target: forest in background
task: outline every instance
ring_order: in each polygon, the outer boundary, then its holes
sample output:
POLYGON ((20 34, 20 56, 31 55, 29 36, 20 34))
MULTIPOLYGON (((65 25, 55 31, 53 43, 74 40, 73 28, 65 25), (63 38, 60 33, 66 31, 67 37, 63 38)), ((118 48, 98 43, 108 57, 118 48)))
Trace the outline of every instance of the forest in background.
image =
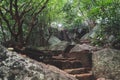
MULTIPOLYGON (((93 28, 97 27, 98 25, 97 30, 95 30, 95 34, 90 37, 91 42, 95 45, 103 46, 106 45, 113 46, 117 49, 120 45, 120 0, 59 0, 61 1, 55 0, 0 0, 0 40, 1 44, 12 45, 14 44, 18 46, 24 46, 28 45, 37 46, 45 46, 49 45, 48 40, 49 42, 50 37, 54 35, 60 31, 65 30, 71 32, 77 29, 79 33, 79 29, 85 29, 89 31, 85 33, 88 33, 92 31, 94 31, 93 28)), ((74 38, 69 38, 72 39, 74 38)))

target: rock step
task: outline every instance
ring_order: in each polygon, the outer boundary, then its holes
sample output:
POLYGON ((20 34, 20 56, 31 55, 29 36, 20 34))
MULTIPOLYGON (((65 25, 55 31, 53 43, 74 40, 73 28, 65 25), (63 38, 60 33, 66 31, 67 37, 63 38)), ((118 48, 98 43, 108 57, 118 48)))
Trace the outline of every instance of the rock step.
POLYGON ((72 69, 64 69, 64 71, 70 74, 74 74, 72 75, 79 74, 87 73, 92 69, 89 68, 76 68, 72 69))
POLYGON ((77 60, 74 58, 61 58, 54 56, 51 58, 54 60, 77 60))
POLYGON ((76 60, 78 59, 74 60, 65 59, 63 60, 59 60, 55 59, 57 60, 51 60, 49 61, 58 62, 56 61, 61 62, 81 62, 81 60, 76 60))
POLYGON ((82 74, 77 74, 73 76, 75 77, 79 80, 94 80, 94 76, 90 73, 86 73, 82 74))
POLYGON ((75 59, 47 59, 43 61, 50 62, 74 62, 72 63, 77 62, 81 62, 81 60, 75 59))
POLYGON ((44 63, 53 65, 61 69, 67 69, 78 68, 82 67, 82 64, 80 60, 44 60, 44 63))

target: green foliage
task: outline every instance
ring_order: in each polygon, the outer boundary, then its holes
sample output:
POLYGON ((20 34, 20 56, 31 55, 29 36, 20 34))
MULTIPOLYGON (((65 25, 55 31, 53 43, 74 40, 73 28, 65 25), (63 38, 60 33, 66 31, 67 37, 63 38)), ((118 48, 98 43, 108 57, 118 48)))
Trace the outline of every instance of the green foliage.
POLYGON ((104 44, 102 45, 108 44, 113 42, 109 42, 108 39, 112 34, 118 42, 119 39, 120 41, 119 37, 120 33, 120 22, 119 24, 120 20, 120 10, 119 12, 120 8, 120 1, 118 0, 96 0, 94 5, 91 6, 93 7, 91 7, 89 12, 88 15, 89 18, 97 20, 98 18, 101 22, 101 27, 96 34, 96 35, 93 42, 97 43, 98 44, 104 44))
POLYGON ((79 15, 80 13, 79 8, 79 1, 77 0, 68 0, 68 3, 67 1, 65 5, 64 3, 64 5, 63 9, 62 9, 65 14, 64 19, 65 17, 65 25, 64 23, 66 29, 67 27, 68 29, 73 28, 80 27, 81 23, 82 23, 82 19, 84 19, 80 16, 79 15))
MULTIPOLYGON (((21 40, 22 39, 28 41, 25 39, 29 39, 30 34, 31 35, 35 37, 36 33, 40 33, 42 35, 38 36, 41 38, 51 35, 49 31, 49 26, 50 28, 51 24, 55 22, 57 24, 54 26, 58 27, 58 24, 62 24, 63 26, 61 27, 64 27, 68 29, 79 27, 80 28, 82 23, 85 21, 86 21, 89 23, 89 20, 93 21, 100 20, 100 25, 101 27, 96 34, 93 40, 93 43, 101 45, 108 43, 107 38, 112 35, 114 36, 116 41, 120 40, 120 36, 119 38, 120 32, 120 0, 60 0, 59 2, 56 0, 48 0, 48 1, 46 5, 45 3, 47 0, 1 0, 0 3, 0 10, 1 14, 0 17, 1 21, 0 25, 2 26, 4 30, 3 31, 0 31, 0 33, 4 33, 2 32, 5 31, 5 34, 6 38, 10 39, 11 38, 16 37, 21 40), (17 3, 14 2, 17 1, 17 3), (12 3, 10 2, 13 1, 12 3), (21 27, 21 31, 20 29, 21 27)), ((89 26, 90 30, 92 25, 88 24, 90 27, 89 26)), ((53 31, 54 33, 54 30, 50 30, 53 31)))

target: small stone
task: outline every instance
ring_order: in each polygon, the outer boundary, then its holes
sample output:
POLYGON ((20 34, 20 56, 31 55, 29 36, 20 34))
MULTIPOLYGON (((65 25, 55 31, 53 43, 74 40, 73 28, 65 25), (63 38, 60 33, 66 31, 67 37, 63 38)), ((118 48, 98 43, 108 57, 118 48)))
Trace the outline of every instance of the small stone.
POLYGON ((11 47, 8 48, 9 51, 13 51, 15 49, 11 47))

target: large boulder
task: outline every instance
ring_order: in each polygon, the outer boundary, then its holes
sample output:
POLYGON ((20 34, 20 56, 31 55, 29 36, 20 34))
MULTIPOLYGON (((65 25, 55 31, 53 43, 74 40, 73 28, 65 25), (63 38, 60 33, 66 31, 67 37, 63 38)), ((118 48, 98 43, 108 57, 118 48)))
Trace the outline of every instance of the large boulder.
POLYGON ((91 64, 92 60, 92 55, 91 50, 94 48, 92 46, 85 44, 79 45, 81 44, 78 44, 74 46, 66 56, 66 57, 70 58, 74 58, 80 60, 81 60, 82 65, 85 67, 92 67, 92 62, 91 64))
POLYGON ((70 75, 64 72, 53 66, 43 64, 43 63, 32 60, 15 52, 8 51, 8 50, 1 46, 0 47, 0 80, 78 80, 76 79, 70 75))
POLYGON ((64 52, 66 49, 70 44, 69 42, 65 41, 61 41, 61 42, 55 45, 51 46, 49 46, 49 51, 52 51, 52 54, 57 56, 63 54, 64 54, 64 52))
POLYGON ((62 41, 60 42, 55 45, 49 47, 49 50, 56 51, 64 51, 65 49, 70 43, 66 41, 62 41))
POLYGON ((94 74, 96 77, 97 78, 102 78, 100 77, 105 78, 107 78, 104 80, 108 79, 113 80, 120 80, 120 51, 118 50, 108 48, 104 48, 106 49, 103 49, 94 53, 93 56, 92 61, 93 59, 93 70, 94 74))
POLYGON ((61 40, 54 36, 51 36, 48 42, 49 42, 50 45, 55 45, 61 42, 61 40))

